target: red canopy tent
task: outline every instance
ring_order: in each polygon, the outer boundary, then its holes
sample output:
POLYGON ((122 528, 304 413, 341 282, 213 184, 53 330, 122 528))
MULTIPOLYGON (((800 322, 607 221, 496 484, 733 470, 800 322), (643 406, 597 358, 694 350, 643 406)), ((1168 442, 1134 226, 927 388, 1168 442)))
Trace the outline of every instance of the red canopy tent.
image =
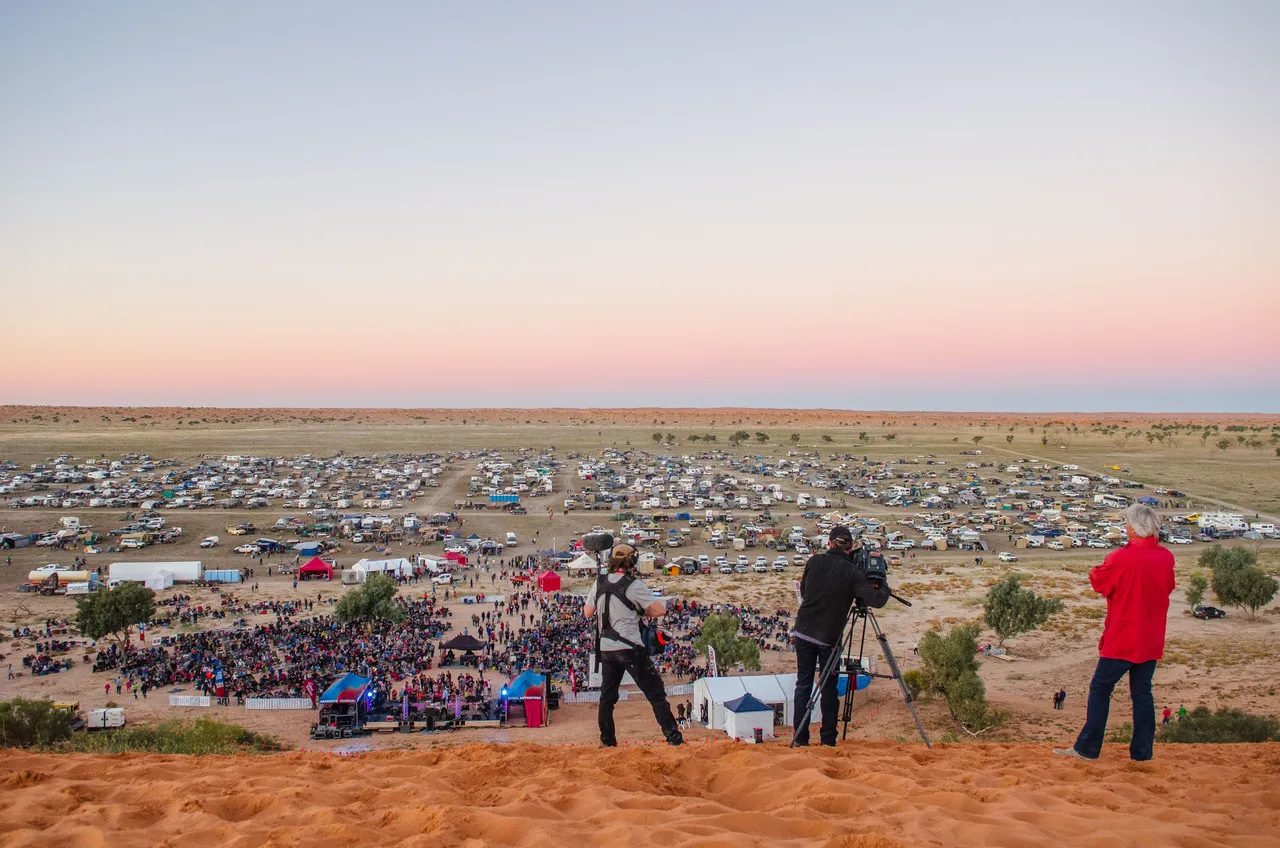
POLYGON ((298 573, 300 579, 306 579, 310 577, 332 579, 334 570, 332 565, 322 560, 318 557, 314 557, 299 568, 298 573))
POLYGON ((537 584, 540 591, 547 592, 554 592, 560 590, 561 586, 561 580, 559 574, 549 570, 538 575, 537 580, 537 584))

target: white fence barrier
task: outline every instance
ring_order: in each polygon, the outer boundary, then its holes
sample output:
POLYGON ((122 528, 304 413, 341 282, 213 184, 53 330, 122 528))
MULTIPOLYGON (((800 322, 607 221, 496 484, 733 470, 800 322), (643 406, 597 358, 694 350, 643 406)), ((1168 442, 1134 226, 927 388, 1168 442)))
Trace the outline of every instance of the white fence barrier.
MULTIPOLYGON (((600 691, 583 691, 576 694, 566 692, 561 694, 560 701, 563 703, 598 703, 600 699, 600 691)), ((629 696, 628 690, 620 688, 618 697, 620 701, 628 700, 629 696)))
POLYGON ((212 697, 208 696, 169 695, 169 705, 176 707, 210 707, 212 702, 212 697))
POLYGON ((667 694, 671 696, 680 695, 691 695, 693 692, 693 684, 680 684, 666 687, 667 694))
POLYGON ((245 702, 246 709, 253 710, 312 710, 312 702, 307 698, 248 698, 245 702))

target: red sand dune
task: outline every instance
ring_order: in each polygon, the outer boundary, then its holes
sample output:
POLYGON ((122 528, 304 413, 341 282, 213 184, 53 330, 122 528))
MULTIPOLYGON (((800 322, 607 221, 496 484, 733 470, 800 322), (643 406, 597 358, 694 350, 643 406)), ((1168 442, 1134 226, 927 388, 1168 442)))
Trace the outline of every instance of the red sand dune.
POLYGON ((1019 848, 1077 846, 1278 846, 1280 838, 1280 745, 1161 746, 1153 763, 1133 764, 1113 745, 1096 764, 1058 759, 1044 746, 1025 744, 943 745, 931 753, 918 744, 850 743, 835 751, 715 742, 674 749, 662 747, 602 749, 474 744, 435 751, 364 754, 346 757, 313 753, 228 757, 42 755, 7 751, 0 758, 0 844, 7 846, 230 846, 657 846, 811 845, 850 848, 974 845, 1019 848))

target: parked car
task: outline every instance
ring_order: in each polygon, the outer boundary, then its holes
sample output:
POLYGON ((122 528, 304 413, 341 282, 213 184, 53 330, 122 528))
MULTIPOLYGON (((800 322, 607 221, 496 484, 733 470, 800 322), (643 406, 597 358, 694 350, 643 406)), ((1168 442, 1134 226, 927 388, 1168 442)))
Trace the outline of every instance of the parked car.
POLYGON ((717 561, 719 564, 718 569, 721 574, 732 574, 734 571, 733 566, 728 563, 728 561, 722 558, 718 558, 717 561))
POLYGON ((758 573, 768 572, 768 561, 763 557, 758 557, 753 566, 753 570, 758 573))
POLYGON ((1193 617, 1200 619, 1214 619, 1226 617, 1226 612, 1215 607, 1199 605, 1193 609, 1193 617))
POLYGON ((123 539, 120 544, 120 547, 124 549, 140 549, 146 546, 141 540, 129 538, 131 539, 123 539))
POLYGON ((256 544, 244 544, 235 548, 235 552, 243 554, 251 554, 256 553, 260 550, 256 544))
POLYGON ((698 557, 698 562, 700 569, 709 569, 711 562, 709 556, 705 554, 703 554, 698 557))
POLYGON ((745 568, 749 563, 748 557, 745 555, 737 555, 736 565, 745 568))
POLYGON ((750 569, 749 565, 744 562, 740 563, 733 568, 736 573, 744 574, 749 573, 750 569))
POLYGON ((1086 546, 1090 548, 1098 548, 1105 549, 1110 547, 1108 543, 1099 539, 1091 539, 1086 542, 1086 546))
POLYGON ((1168 541, 1173 544, 1185 545, 1189 545, 1193 543, 1193 540, 1188 537, 1176 536, 1172 536, 1168 541))
POLYGON ((1057 551, 1064 551, 1065 547, 1063 543, 1057 540, 1054 540, 1047 543, 1046 546, 1049 549, 1057 551))
POLYGON ((449 584, 453 582, 453 575, 446 573, 437 575, 431 578, 431 582, 435 584, 449 584))
POLYGON ((799 554, 796 554, 791 557, 792 566, 801 567, 805 565, 808 558, 799 554))
MULTIPOLYGON (((886 546, 888 550, 894 550, 901 551, 910 550, 913 546, 913 544, 903 540, 889 541, 886 546)), ((932 547, 931 540, 926 540, 926 542, 930 542, 929 547, 932 547)))
POLYGON ((211 536, 202 540, 199 546, 202 548, 212 548, 217 546, 220 540, 217 536, 211 536))
POLYGON ((774 571, 785 571, 788 565, 788 560, 785 555, 781 555, 776 557, 772 566, 774 571))
POLYGON ((997 559, 1002 562, 1017 562, 1018 560, 1017 556, 1008 552, 1001 552, 997 554, 997 559))

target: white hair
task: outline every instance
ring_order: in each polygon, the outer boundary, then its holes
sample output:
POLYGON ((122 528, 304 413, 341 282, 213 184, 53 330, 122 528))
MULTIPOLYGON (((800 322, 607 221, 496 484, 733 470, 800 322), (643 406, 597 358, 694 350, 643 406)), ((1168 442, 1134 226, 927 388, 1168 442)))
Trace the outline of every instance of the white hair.
POLYGON ((1124 511, 1125 524, 1139 537, 1157 537, 1159 533, 1161 522, 1159 515, 1153 507, 1143 504, 1133 504, 1124 511))

